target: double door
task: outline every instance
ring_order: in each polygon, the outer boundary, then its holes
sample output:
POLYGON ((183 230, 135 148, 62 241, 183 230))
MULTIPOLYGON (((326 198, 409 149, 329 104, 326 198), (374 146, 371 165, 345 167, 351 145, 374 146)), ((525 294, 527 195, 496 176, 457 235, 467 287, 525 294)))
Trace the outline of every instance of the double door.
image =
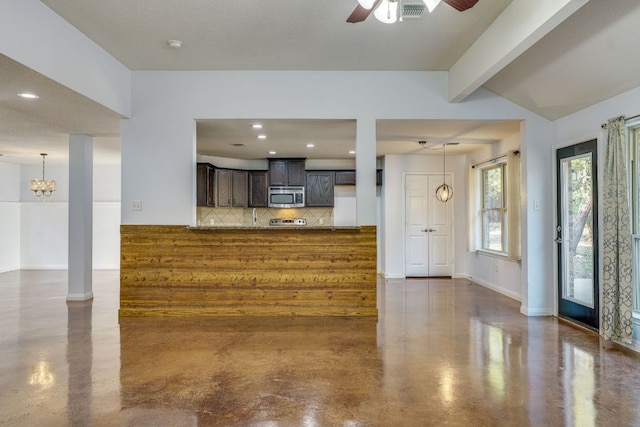
MULTIPOLYGON (((433 175, 427 174, 406 174, 405 179, 405 276, 410 277, 451 277, 453 272, 453 247, 452 243, 453 199, 445 203, 439 201, 435 196, 436 190, 443 182, 442 174, 433 175)), ((447 183, 452 183, 452 177, 447 175, 447 183)))

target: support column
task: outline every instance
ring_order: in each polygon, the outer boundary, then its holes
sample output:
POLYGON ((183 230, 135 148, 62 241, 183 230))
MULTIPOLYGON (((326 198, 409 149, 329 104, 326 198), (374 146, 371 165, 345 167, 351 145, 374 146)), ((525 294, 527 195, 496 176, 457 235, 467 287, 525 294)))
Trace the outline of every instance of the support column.
POLYGON ((376 186, 376 126, 375 119, 371 118, 357 120, 356 139, 356 220, 357 225, 377 225, 376 186))
POLYGON ((68 238, 69 242, 68 265, 68 292, 67 301, 81 301, 93 299, 92 286, 92 241, 93 175, 93 138, 86 135, 69 135, 69 223, 68 238))

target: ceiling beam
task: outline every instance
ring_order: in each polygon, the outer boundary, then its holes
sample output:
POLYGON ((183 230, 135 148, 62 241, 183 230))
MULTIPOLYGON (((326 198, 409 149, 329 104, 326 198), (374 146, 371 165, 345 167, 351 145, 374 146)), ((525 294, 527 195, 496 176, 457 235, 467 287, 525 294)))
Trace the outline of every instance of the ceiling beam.
POLYGON ((514 0, 493 23, 459 59, 449 70, 449 101, 454 102, 462 101, 516 58, 588 2, 590 0, 514 0))

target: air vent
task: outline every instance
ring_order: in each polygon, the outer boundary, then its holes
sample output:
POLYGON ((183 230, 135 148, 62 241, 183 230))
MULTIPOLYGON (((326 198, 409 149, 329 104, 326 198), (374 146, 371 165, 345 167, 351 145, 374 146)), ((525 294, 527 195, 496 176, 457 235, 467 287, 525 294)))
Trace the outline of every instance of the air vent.
POLYGON ((401 15, 402 19, 409 18, 407 19, 419 18, 423 15, 425 8, 424 2, 418 2, 414 3, 403 3, 402 8, 402 13, 401 15))

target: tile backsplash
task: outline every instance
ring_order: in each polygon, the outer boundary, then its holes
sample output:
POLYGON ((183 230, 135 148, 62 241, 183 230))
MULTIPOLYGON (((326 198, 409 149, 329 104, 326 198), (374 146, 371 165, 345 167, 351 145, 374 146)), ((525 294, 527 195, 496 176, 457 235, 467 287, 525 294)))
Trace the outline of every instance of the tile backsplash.
MULTIPOLYGON (((287 209, 265 208, 255 208, 257 216, 257 222, 256 226, 268 226, 271 218, 303 218, 307 220, 307 225, 314 226, 332 226, 334 221, 333 208, 324 208, 310 207, 308 208, 291 208, 287 209)), ((252 226, 253 208, 224 208, 200 207, 197 207, 197 226, 252 226)))

